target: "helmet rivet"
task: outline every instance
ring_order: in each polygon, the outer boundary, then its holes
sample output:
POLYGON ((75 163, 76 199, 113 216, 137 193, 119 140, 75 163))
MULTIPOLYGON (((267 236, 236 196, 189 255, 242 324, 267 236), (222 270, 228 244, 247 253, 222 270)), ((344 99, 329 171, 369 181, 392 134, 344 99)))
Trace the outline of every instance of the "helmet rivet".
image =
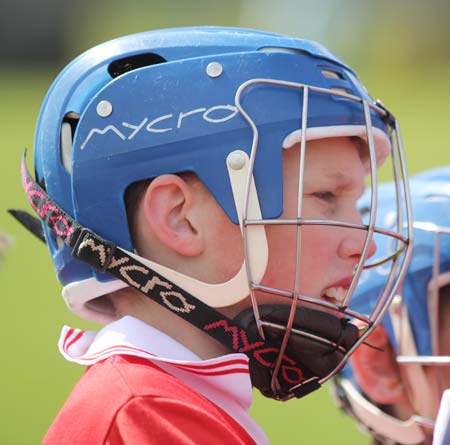
POLYGON ((239 170, 241 169, 245 166, 247 157, 246 158, 246 153, 240 150, 236 150, 228 155, 227 160, 227 162, 230 168, 234 170, 239 170))
POLYGON ((216 62, 212 62, 208 64, 206 68, 206 72, 208 75, 209 76, 213 78, 219 77, 223 72, 223 67, 220 63, 216 62))
POLYGON ((112 112, 112 105, 109 101, 105 100, 103 100, 98 103, 96 108, 97 114, 101 117, 108 117, 112 112))

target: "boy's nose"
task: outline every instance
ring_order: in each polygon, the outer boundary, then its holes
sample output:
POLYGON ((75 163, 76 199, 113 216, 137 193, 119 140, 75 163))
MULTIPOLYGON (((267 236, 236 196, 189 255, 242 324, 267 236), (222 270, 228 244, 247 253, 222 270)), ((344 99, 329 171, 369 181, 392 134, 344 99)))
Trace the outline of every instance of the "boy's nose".
MULTIPOLYGON (((338 255, 345 259, 350 258, 357 260, 361 257, 366 239, 367 235, 367 230, 351 229, 344 229, 344 236, 340 245, 338 255)), ((376 244, 372 238, 369 244, 367 258, 371 257, 375 254, 376 250, 376 244)))

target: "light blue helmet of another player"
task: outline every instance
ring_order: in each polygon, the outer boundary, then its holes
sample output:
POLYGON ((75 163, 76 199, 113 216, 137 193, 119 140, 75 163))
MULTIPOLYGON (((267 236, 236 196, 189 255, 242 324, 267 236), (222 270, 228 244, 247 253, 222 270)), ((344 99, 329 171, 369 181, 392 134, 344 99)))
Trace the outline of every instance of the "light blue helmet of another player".
MULTIPOLYGON (((401 376, 409 381, 404 385, 413 389, 410 394, 412 405, 425 412, 434 411, 427 399, 430 392, 427 388, 427 382, 424 376, 423 367, 434 365, 450 367, 450 356, 446 355, 440 346, 439 335, 440 330, 439 303, 441 298, 446 298, 450 284, 450 165, 425 171, 410 178, 410 187, 413 213, 414 247, 410 264, 389 312, 382 322, 396 356, 397 363, 403 368, 401 376)), ((340 403, 374 434, 387 443, 414 444, 423 443, 425 431, 432 427, 434 420, 417 414, 406 421, 401 421, 385 414, 363 395, 349 363, 336 381, 337 391, 341 398, 340 403)), ((366 272, 361 285, 353 299, 353 308, 363 313, 367 312, 371 306, 371 302, 384 284, 386 271, 380 269, 366 272)), ((385 226, 389 226, 396 218, 396 213, 392 208, 396 193, 395 184, 387 183, 380 186, 380 216, 385 226)), ((378 255, 388 255, 392 248, 392 241, 377 243, 378 255)), ((361 202, 363 210, 367 203, 367 195, 361 202)))

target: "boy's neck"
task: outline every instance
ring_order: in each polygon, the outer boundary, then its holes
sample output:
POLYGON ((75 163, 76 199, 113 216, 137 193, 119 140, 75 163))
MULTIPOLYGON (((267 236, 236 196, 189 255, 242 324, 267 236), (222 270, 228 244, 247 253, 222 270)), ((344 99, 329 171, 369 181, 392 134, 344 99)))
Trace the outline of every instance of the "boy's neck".
POLYGON ((127 315, 133 316, 169 336, 190 350, 204 360, 213 358, 228 354, 231 352, 228 348, 220 343, 185 320, 179 317, 133 289, 122 289, 110 295, 110 298, 115 308, 116 316, 120 318, 127 315))

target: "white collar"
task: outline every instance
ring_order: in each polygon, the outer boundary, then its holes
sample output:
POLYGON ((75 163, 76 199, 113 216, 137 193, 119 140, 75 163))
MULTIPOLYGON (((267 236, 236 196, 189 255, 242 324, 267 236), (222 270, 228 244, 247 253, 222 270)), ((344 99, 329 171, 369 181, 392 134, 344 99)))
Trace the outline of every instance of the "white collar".
POLYGON ((253 397, 248 365, 248 358, 245 354, 235 353, 207 360, 202 360, 191 351, 170 337, 147 324, 133 317, 127 316, 107 325, 98 332, 80 330, 65 326, 62 331, 58 345, 61 353, 69 361, 84 365, 91 365, 114 355, 132 355, 150 360, 167 372, 178 378, 221 408, 237 421, 259 445, 268 445, 268 439, 259 426, 246 411, 251 407, 253 397))

